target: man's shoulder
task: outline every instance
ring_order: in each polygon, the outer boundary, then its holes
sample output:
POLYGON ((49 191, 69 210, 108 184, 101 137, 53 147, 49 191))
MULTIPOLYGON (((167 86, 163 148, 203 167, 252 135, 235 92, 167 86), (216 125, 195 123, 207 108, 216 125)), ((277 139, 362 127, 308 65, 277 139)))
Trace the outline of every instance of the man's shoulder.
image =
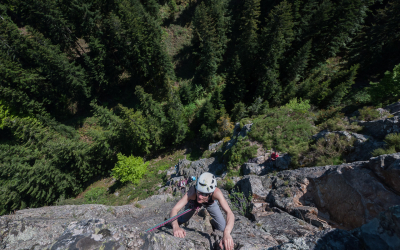
POLYGON ((221 190, 217 187, 216 188, 213 195, 214 200, 216 200, 225 199, 221 190))

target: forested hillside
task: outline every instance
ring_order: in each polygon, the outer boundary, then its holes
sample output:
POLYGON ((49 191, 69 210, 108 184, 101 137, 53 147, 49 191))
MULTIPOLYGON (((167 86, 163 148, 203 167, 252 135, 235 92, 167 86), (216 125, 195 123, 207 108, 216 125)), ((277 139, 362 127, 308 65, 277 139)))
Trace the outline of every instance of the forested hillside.
MULTIPOLYGON (((203 146, 231 135, 234 123, 250 118, 260 121, 267 117, 278 118, 277 122, 290 123, 281 117, 290 116, 301 125, 304 117, 310 123, 299 128, 304 133, 292 141, 285 136, 279 150, 286 150, 290 143, 313 134, 312 126, 320 124, 342 112, 350 113, 365 106, 380 107, 400 100, 400 2, 395 0, 197 0, 5 0, 0 3, 0 214, 23 208, 51 205, 61 197, 74 197, 85 189, 96 178, 117 175, 112 169, 127 157, 149 160, 168 150, 172 151, 190 142, 203 146), (289 108, 290 114, 275 109, 282 106, 289 108)), ((279 148, 276 140, 269 138, 260 128, 253 135, 268 148, 279 148)), ((228 153, 223 160, 231 165, 236 161, 228 153)))

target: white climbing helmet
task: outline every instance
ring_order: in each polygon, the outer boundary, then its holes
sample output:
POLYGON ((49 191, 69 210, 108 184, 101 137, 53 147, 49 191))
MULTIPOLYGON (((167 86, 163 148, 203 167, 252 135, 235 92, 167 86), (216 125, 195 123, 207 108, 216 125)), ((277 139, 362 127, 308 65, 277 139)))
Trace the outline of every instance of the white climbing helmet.
POLYGON ((197 181, 196 188, 199 192, 206 193, 210 193, 214 192, 217 186, 217 181, 214 175, 208 172, 204 172, 206 173, 201 174, 197 181))

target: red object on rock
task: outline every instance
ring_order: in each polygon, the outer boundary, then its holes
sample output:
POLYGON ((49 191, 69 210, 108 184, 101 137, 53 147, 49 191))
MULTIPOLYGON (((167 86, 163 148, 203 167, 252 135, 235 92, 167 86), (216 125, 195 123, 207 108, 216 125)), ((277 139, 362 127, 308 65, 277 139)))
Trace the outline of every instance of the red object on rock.
POLYGON ((275 152, 271 154, 271 160, 273 160, 273 161, 277 159, 279 157, 278 153, 275 152))

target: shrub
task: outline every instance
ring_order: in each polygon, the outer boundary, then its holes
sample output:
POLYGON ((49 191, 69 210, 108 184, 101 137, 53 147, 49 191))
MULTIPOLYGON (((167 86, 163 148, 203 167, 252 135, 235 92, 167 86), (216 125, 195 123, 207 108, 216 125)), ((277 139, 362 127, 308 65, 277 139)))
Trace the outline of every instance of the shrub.
POLYGON ((304 113, 310 110, 311 107, 309 103, 309 100, 305 100, 303 101, 301 97, 298 101, 297 98, 293 98, 295 99, 290 100, 284 107, 292 110, 295 111, 304 113))
POLYGON ((232 209, 234 211, 238 211, 241 215, 249 217, 251 211, 252 205, 251 207, 252 195, 249 195, 249 197, 247 197, 241 192, 234 190, 229 196, 233 206, 232 209))
POLYGON ((225 152, 225 160, 227 163, 228 170, 231 171, 235 169, 236 167, 241 165, 249 159, 255 157, 257 153, 258 146, 256 145, 251 146, 249 140, 248 142, 247 137, 244 138, 240 137, 239 138, 235 145, 231 148, 225 152))
POLYGON ((226 116, 219 117, 221 118, 217 120, 218 128, 218 136, 219 138, 223 138, 228 136, 231 135, 232 131, 234 127, 233 123, 230 120, 229 116, 225 115, 226 116))
POLYGON ((400 152, 400 133, 394 133, 386 135, 385 140, 384 140, 386 144, 385 148, 379 148, 373 151, 372 154, 373 156, 377 156, 385 154, 391 154, 393 153, 400 152))
POLYGON ((320 138, 315 144, 310 146, 310 151, 305 154, 301 161, 303 165, 315 165, 319 166, 330 165, 337 165, 343 163, 343 157, 350 152, 350 150, 353 145, 355 140, 354 138, 348 139, 344 136, 340 136, 333 133, 328 135, 324 138, 320 138))
POLYGON ((356 122, 350 123, 346 120, 343 118, 338 117, 334 117, 334 118, 329 119, 325 122, 317 126, 322 130, 324 130, 325 129, 329 131, 347 131, 358 132, 362 130, 362 127, 357 124, 356 122))
POLYGON ((131 156, 127 157, 123 155, 119 152, 117 156, 118 157, 118 161, 115 165, 115 166, 112 170, 112 175, 123 183, 130 181, 134 184, 138 184, 139 181, 146 172, 147 168, 149 164, 148 162, 144 163, 142 158, 140 157, 131 156))
POLYGON ((252 128, 249 134, 250 137, 260 142, 268 149, 274 148, 279 151, 284 152, 290 152, 296 148, 300 151, 308 149, 308 144, 309 138, 317 131, 313 125, 313 118, 311 112, 299 112, 284 108, 276 108, 274 109, 270 109, 266 115, 254 119, 252 128))
POLYGON ((332 106, 328 109, 323 109, 318 112, 317 118, 315 122, 316 124, 320 124, 332 118, 339 117, 339 118, 343 118, 344 117, 344 113, 340 113, 341 107, 334 107, 332 106))
POLYGON ((241 102, 238 103, 237 102, 231 112, 232 114, 232 121, 237 122, 248 116, 245 104, 244 104, 241 102))
POLYGON ((359 120, 368 121, 376 120, 376 119, 380 118, 380 114, 378 110, 377 110, 373 107, 366 107, 368 106, 364 107, 360 110, 359 111, 360 115, 358 117, 359 120))
POLYGON ((240 120, 239 125, 240 125, 240 129, 241 129, 247 124, 251 124, 252 123, 251 119, 247 118, 242 118, 244 119, 240 120))
POLYGON ((397 101, 400 97, 400 63, 394 67, 393 72, 387 71, 384 76, 382 80, 378 83, 370 83, 371 87, 369 89, 369 94, 371 95, 371 99, 375 102, 375 104, 381 103, 386 104, 397 101))
POLYGON ((105 200, 103 196, 107 193, 106 188, 102 187, 96 187, 91 189, 84 195, 86 203, 105 203, 105 200))
POLYGON ((224 188, 225 190, 230 191, 235 185, 235 184, 232 180, 228 178, 225 183, 224 188))
POLYGON ((263 102, 263 100, 261 97, 257 97, 253 104, 248 107, 248 113, 249 113, 251 117, 261 115, 266 113, 269 106, 268 102, 266 101, 263 102))

